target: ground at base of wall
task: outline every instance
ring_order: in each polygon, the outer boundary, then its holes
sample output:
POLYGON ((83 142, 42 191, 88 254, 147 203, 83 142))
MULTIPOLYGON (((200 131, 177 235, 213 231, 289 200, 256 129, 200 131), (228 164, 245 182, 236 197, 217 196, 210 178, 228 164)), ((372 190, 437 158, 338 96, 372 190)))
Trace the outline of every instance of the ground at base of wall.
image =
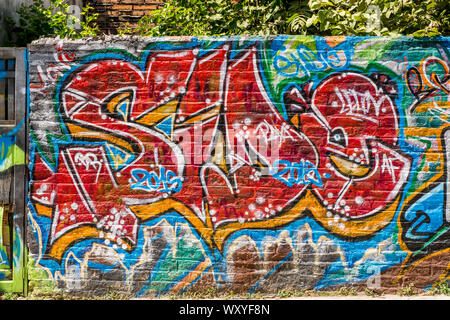
POLYGON ((358 291, 352 288, 341 288, 337 290, 315 291, 281 291, 276 294, 239 294, 231 292, 224 293, 208 290, 204 292, 199 292, 179 294, 171 294, 149 295, 138 297, 130 296, 112 291, 105 295, 99 296, 80 296, 70 295, 62 291, 54 291, 50 292, 38 291, 32 292, 26 296, 14 293, 4 293, 0 295, 0 300, 226 300, 329 300, 450 300, 450 291, 441 288, 433 289, 426 291, 414 289, 414 286, 407 286, 393 293, 367 289, 363 291, 358 291))

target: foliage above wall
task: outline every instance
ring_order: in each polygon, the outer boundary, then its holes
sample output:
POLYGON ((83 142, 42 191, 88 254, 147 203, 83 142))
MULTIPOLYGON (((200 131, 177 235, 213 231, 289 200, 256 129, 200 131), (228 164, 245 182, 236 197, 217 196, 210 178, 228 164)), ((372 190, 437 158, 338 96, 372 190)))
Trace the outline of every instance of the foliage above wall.
POLYGON ((222 35, 255 34, 263 35, 272 34, 307 34, 327 36, 332 35, 401 35, 423 36, 448 35, 450 28, 448 2, 444 0, 427 0, 423 1, 401 0, 390 1, 386 0, 353 0, 349 1, 337 0, 304 0, 300 1, 284 0, 248 0, 238 1, 216 0, 168 0, 163 8, 156 10, 149 15, 142 18, 136 28, 123 28, 122 33, 135 33, 141 35, 160 36, 175 35, 222 35))
POLYGON ((43 0, 34 0, 30 5, 22 4, 18 10, 19 20, 18 24, 11 18, 7 16, 8 33, 10 37, 9 44, 13 46, 24 46, 36 39, 42 36, 59 36, 63 38, 77 38, 93 36, 97 35, 98 29, 95 23, 98 14, 91 14, 92 7, 88 5, 84 7, 81 13, 83 18, 81 20, 74 16, 69 14, 70 7, 65 0, 49 0, 49 6, 44 6, 43 0), (79 28, 75 27, 79 24, 79 28))
MULTIPOLYGON (((349 1, 337 0, 245 0, 239 1, 217 0, 167 0, 164 6, 142 17, 136 25, 124 24, 118 33, 123 35, 134 34, 143 36, 218 35, 262 35, 277 34, 318 35, 324 36, 335 35, 387 36, 400 35, 423 36, 449 35, 450 26, 449 9, 445 0, 427 0, 418 2, 410 0, 353 0, 349 1)), ((9 44, 15 46, 23 46, 42 36, 58 36, 62 38, 79 38, 99 35, 101 31, 97 25, 98 12, 94 14, 88 0, 81 13, 81 20, 69 14, 69 6, 66 0, 49 0, 50 5, 46 8, 42 0, 34 0, 30 5, 23 4, 17 12, 20 18, 18 23, 7 17, 9 40, 9 44)))

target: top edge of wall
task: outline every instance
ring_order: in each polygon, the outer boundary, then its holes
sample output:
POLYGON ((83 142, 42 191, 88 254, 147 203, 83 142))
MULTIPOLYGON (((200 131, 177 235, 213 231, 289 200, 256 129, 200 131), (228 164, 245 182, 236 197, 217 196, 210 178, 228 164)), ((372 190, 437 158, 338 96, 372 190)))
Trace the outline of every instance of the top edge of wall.
POLYGON ((402 39, 423 41, 449 39, 450 37, 446 36, 420 37, 404 36, 405 35, 395 36, 356 36, 352 35, 330 36, 302 35, 287 35, 282 34, 278 35, 268 35, 264 36, 258 35, 244 35, 222 36, 173 36, 153 37, 143 36, 127 35, 123 36, 119 35, 103 35, 95 37, 89 37, 74 39, 55 37, 44 37, 33 41, 28 45, 38 45, 53 44, 61 42, 68 43, 73 43, 98 42, 132 41, 144 40, 148 42, 159 42, 163 41, 168 42, 174 42, 199 40, 206 39, 219 41, 236 39, 243 40, 269 40, 284 37, 308 38, 312 39, 317 37, 328 38, 349 38, 361 40, 366 39, 375 39, 380 40, 384 39, 387 41, 395 39, 402 39))

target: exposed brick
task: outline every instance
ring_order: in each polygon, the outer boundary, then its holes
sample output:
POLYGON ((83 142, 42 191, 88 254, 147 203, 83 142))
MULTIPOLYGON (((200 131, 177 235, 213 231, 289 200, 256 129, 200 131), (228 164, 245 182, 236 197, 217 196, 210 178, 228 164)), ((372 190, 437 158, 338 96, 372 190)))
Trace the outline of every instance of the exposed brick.
POLYGON ((100 0, 96 1, 91 1, 89 4, 94 8, 94 12, 98 14, 98 22, 101 32, 108 33, 116 33, 118 28, 124 27, 126 23, 136 23, 136 18, 139 17, 150 14, 152 10, 159 8, 164 4, 164 1, 146 0, 100 0), (118 23, 114 22, 110 17, 121 17, 120 22, 118 23))
POLYGON ((129 11, 133 9, 133 6, 131 5, 125 5, 119 4, 121 5, 114 5, 110 8, 113 10, 121 11, 116 13, 118 14, 116 15, 120 15, 122 11, 129 11))
POLYGON ((133 5, 133 9, 138 10, 153 10, 158 9, 158 6, 156 5, 133 5))

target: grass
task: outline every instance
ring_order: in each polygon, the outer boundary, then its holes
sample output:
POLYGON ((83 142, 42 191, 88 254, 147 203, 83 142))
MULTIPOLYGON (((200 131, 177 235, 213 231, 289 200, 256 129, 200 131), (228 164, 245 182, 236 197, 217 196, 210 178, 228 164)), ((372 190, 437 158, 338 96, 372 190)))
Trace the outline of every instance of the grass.
POLYGON ((365 295, 371 297, 375 297, 383 295, 383 293, 372 289, 366 288, 364 291, 365 295))
MULTIPOLYGON (((353 288, 342 287, 335 291, 327 290, 320 291, 310 290, 298 290, 284 289, 272 294, 259 292, 251 293, 237 293, 230 291, 220 292, 215 288, 192 292, 189 291, 177 294, 173 293, 169 293, 161 295, 151 295, 146 297, 149 298, 176 299, 219 299, 223 300, 234 299, 284 299, 304 297, 342 296, 354 296, 362 294, 353 288)), ((374 292, 372 295, 376 295, 374 292)))
POLYGON ((98 296, 82 296, 72 295, 59 289, 36 289, 31 292, 27 297, 21 294, 15 293, 0 292, 0 300, 128 300, 132 298, 132 296, 117 292, 113 290, 108 290, 108 293, 98 296))
POLYGON ((397 290, 396 294, 400 296, 412 296, 417 294, 418 292, 415 288, 414 282, 409 284, 397 290))
POLYGON ((2 293, 4 294, 0 295, 0 300, 16 300, 20 299, 21 295, 20 295, 16 293, 2 293))
POLYGON ((431 295, 443 295, 450 296, 450 288, 448 283, 446 282, 444 282, 428 290, 428 293, 431 295))
MULTIPOLYGON (((158 294, 154 292, 140 298, 145 299, 167 299, 171 300, 182 299, 194 300, 199 299, 218 299, 222 300, 249 299, 292 299, 304 297, 308 297, 312 298, 317 297, 347 297, 351 298, 356 296, 373 298, 385 295, 381 290, 374 290, 367 288, 363 290, 358 290, 353 287, 341 287, 334 290, 295 290, 285 289, 272 294, 260 293, 236 293, 231 290, 225 291, 220 291, 216 288, 206 288, 200 291, 188 291, 180 293, 174 293, 170 292, 163 294, 158 294)), ((0 300, 125 300, 136 299, 133 296, 117 292, 111 289, 107 294, 98 296, 73 296, 61 290, 35 290, 26 297, 22 295, 14 293, 0 293, 0 300)), ((444 282, 425 291, 415 287, 413 282, 397 290, 394 295, 403 296, 428 295, 441 295, 450 296, 450 288, 448 283, 444 282)))
POLYGON ((277 295, 280 298, 300 297, 305 295, 305 291, 289 290, 280 290, 277 295))

